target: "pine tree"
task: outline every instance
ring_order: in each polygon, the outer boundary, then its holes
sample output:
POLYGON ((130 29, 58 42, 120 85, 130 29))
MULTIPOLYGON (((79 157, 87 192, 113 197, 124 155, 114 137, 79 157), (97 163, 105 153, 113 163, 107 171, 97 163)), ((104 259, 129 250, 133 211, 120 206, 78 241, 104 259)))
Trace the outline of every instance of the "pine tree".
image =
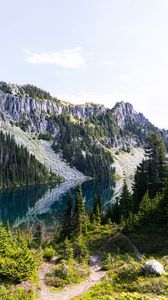
POLYGON ((62 234, 63 239, 67 237, 69 238, 71 237, 72 229, 72 214, 73 202, 71 193, 69 192, 67 196, 67 207, 64 212, 63 220, 62 225, 62 231, 61 236, 62 234))
POLYGON ((149 195, 150 194, 146 193, 143 198, 140 204, 139 212, 138 213, 139 217, 143 217, 149 213, 151 211, 152 207, 152 202, 150 198, 149 199, 149 195))
POLYGON ((113 204, 111 209, 110 212, 111 217, 112 221, 117 223, 117 225, 120 221, 121 215, 120 208, 119 197, 117 197, 115 203, 113 204))
POLYGON ((101 223, 101 200, 99 196, 97 196, 96 198, 95 196, 93 207, 92 216, 92 220, 98 225, 102 224, 101 223))
POLYGON ((126 180, 124 178, 124 182, 121 194, 119 200, 119 208, 121 216, 123 216, 124 219, 128 217, 130 211, 132 211, 132 198, 127 186, 126 180))
POLYGON ((73 214, 74 222, 74 231, 77 235, 80 234, 86 230, 85 225, 85 211, 84 202, 83 202, 81 186, 79 184, 77 187, 77 190, 75 202, 74 215, 73 214))
POLYGON ((148 182, 147 182, 149 194, 151 198, 155 197, 156 194, 162 191, 165 185, 168 175, 168 171, 166 155, 166 150, 165 145, 162 138, 161 137, 158 133, 153 133, 148 137, 147 141, 146 156, 148 160, 148 182))
POLYGON ((73 248, 71 243, 68 238, 66 238, 64 244, 64 259, 69 260, 73 259, 73 248))
POLYGON ((41 247, 42 244, 44 239, 44 226, 40 223, 38 223, 34 234, 34 240, 38 248, 41 247))
POLYGON ((147 186, 148 178, 148 168, 147 170, 148 162, 145 160, 143 160, 141 164, 138 166, 134 177, 133 190, 133 198, 132 196, 133 202, 133 212, 136 213, 139 209, 140 203, 143 197, 147 191, 148 184, 147 186))
POLYGON ((80 262, 84 262, 82 261, 88 262, 89 256, 89 254, 85 238, 80 234, 77 238, 74 244, 74 257, 80 262))

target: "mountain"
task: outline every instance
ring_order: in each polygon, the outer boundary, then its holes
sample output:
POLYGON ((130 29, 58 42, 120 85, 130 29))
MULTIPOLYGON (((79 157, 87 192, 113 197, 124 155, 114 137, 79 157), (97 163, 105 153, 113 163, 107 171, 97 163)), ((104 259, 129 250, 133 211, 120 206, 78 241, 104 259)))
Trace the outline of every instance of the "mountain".
MULTIPOLYGON (((94 177, 101 179, 110 179, 115 172, 114 167, 114 151, 123 151, 126 153, 130 152, 132 148, 145 148, 147 134, 155 131, 159 132, 164 139, 166 145, 168 148, 168 132, 165 130, 160 130, 148 121, 142 114, 135 111, 130 103, 118 102, 111 110, 101 105, 97 105, 92 103, 88 103, 83 105, 74 105, 56 98, 52 97, 49 93, 31 85, 17 85, 0 82, 0 121, 1 129, 8 133, 12 133, 17 143, 24 144, 31 153, 32 151, 38 160, 38 154, 34 147, 33 143, 39 143, 43 140, 50 145, 50 150, 56 152, 60 157, 60 161, 64 158, 73 170, 75 168, 87 176, 94 177), (32 143, 32 136, 35 141, 32 143), (17 137, 19 131, 20 138, 17 137)), ((48 168, 52 168, 52 164, 48 164, 48 168)))

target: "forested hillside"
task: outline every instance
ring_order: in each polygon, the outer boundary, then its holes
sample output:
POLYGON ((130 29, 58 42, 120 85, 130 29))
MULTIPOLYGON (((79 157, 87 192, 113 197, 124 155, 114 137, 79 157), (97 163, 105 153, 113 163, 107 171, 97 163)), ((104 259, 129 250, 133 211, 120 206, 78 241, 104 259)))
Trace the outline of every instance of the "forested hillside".
POLYGON ((27 149, 22 146, 17 145, 13 137, 2 132, 0 132, 0 187, 2 188, 17 186, 36 184, 51 182, 60 182, 61 178, 55 174, 49 173, 47 169, 39 162, 35 158, 34 156, 27 151, 27 149))
POLYGON ((83 105, 74 105, 64 101, 61 101, 51 96, 48 92, 29 84, 21 86, 21 85, 8 84, 4 82, 0 82, 0 123, 3 127, 8 122, 13 125, 20 127, 25 132, 37 134, 41 138, 53 141, 53 147, 55 151, 62 154, 64 159, 73 167, 75 167, 86 175, 94 178, 98 178, 102 180, 110 180, 113 176, 115 171, 112 166, 113 160, 112 151, 114 147, 117 151, 121 149, 127 152, 133 147, 145 148, 146 144, 146 139, 149 134, 153 132, 157 132, 162 136, 167 148, 168 142, 168 135, 167 131, 158 129, 145 118, 142 113, 137 113, 130 103, 118 102, 111 110, 102 105, 98 105, 91 103, 87 103, 83 105))

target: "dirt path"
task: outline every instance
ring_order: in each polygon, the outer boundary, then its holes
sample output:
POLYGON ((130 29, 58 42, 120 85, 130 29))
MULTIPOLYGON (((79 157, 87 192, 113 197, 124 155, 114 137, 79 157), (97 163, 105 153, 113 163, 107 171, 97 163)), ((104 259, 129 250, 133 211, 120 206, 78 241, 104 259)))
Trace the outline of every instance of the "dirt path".
POLYGON ((41 293, 39 299, 40 300, 58 300, 56 299, 63 300, 68 300, 81 295, 88 291, 91 287, 95 285, 98 281, 106 275, 106 271, 101 271, 101 269, 100 265, 96 264, 95 266, 90 267, 91 274, 90 275, 87 279, 79 284, 65 287, 62 291, 56 292, 58 291, 52 291, 51 288, 47 287, 45 283, 45 275, 52 270, 53 265, 45 263, 43 263, 43 264, 40 271, 39 278, 39 282, 41 289, 41 293))

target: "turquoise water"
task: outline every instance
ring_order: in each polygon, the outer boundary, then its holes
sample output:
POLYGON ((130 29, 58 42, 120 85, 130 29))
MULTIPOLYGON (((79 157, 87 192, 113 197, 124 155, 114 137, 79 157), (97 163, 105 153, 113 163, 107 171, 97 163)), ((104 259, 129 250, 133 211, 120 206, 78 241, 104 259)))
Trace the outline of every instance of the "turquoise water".
MULTIPOLYGON (((64 186, 50 188, 46 186, 35 186, 2 190, 0 192, 0 218, 2 222, 8 222, 16 226, 25 224, 28 225, 38 222, 40 219, 46 226, 51 227, 55 225, 61 217, 66 207, 66 202, 67 192, 61 194, 57 191, 61 189, 59 188, 64 188, 64 186)), ((114 183, 102 182, 92 180, 83 183, 82 186, 83 197, 85 202, 86 209, 89 210, 91 209, 95 196, 100 195, 102 202, 102 207, 105 209, 113 200, 113 193, 114 183)), ((75 197, 76 187, 74 187, 71 191, 73 197, 75 197)))

